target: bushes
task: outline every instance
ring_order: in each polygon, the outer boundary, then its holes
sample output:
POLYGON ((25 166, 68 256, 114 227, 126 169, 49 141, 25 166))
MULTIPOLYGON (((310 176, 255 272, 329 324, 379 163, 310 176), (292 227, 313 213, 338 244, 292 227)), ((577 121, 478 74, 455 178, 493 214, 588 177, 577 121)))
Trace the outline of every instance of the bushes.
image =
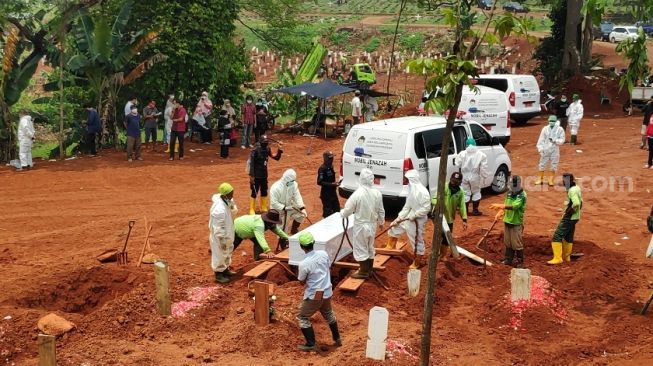
POLYGON ((378 37, 372 37, 365 47, 364 48, 366 52, 370 53, 376 51, 380 45, 381 41, 378 37))
POLYGON ((399 45, 405 50, 409 52, 413 52, 420 53, 423 49, 425 37, 423 33, 418 32, 410 34, 412 33, 401 34, 399 38, 399 45))

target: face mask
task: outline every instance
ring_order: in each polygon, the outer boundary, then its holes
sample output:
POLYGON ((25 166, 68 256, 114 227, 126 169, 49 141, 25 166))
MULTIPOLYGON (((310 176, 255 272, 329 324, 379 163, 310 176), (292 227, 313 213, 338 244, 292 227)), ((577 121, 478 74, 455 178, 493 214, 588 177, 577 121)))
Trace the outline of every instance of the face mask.
POLYGON ((554 128, 555 124, 555 122, 549 122, 549 126, 550 128, 554 128))
POLYGON ((560 100, 562 101, 560 102, 564 102, 563 103, 568 101, 566 100, 568 99, 564 98, 560 100))
POLYGON ((252 104, 252 100, 247 100, 247 104, 252 104))
POLYGON ((292 187, 295 183, 295 181, 290 181, 286 183, 287 188, 288 187, 292 187))

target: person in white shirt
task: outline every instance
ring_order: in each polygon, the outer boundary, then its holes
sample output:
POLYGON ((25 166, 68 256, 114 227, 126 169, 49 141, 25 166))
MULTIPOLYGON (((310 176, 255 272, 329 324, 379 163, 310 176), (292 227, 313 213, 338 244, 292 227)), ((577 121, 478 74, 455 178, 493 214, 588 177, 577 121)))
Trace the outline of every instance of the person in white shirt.
POLYGON ((306 351, 318 351, 315 335, 310 319, 318 310, 327 322, 330 328, 335 346, 341 346, 342 344, 338 328, 336 317, 331 305, 331 298, 333 294, 332 285, 330 275, 330 259, 328 254, 323 250, 314 250, 315 241, 313 235, 309 232, 302 232, 299 236, 299 240, 300 248, 304 251, 305 255, 304 259, 299 263, 298 270, 298 280, 305 285, 305 289, 302 302, 299 308, 299 313, 297 317, 300 328, 307 343, 299 345, 299 349, 306 351))
POLYGON ((136 97, 131 97, 127 102, 124 108, 124 115, 127 116, 131 113, 131 107, 138 104, 137 99, 136 97))
POLYGON ((29 169, 33 167, 32 154, 32 148, 35 132, 31 116, 25 111, 23 110, 19 112, 20 118, 17 133, 19 148, 19 154, 20 166, 16 171, 20 171, 25 168, 29 169))
POLYGON ((360 123, 360 118, 362 115, 362 107, 360 97, 360 91, 356 89, 354 98, 352 98, 351 102, 352 112, 352 116, 353 124, 355 125, 360 123))

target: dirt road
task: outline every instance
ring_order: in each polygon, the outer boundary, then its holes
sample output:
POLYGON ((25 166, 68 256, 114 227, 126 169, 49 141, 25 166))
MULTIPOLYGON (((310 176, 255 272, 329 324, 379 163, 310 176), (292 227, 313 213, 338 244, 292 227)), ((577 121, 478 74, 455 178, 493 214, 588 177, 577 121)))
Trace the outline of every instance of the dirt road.
MULTIPOLYGON (((52 310, 74 322, 78 328, 57 341, 60 365, 189 365, 215 363, 234 365, 338 364, 379 365, 364 358, 368 309, 377 305, 390 309, 389 338, 407 346, 405 353, 394 350, 391 365, 413 364, 418 351, 423 292, 416 298, 406 296, 406 265, 392 259, 381 275, 393 290, 384 291, 374 283, 365 283, 355 297, 336 291, 334 301, 344 340, 342 348, 308 355, 295 350, 302 338, 293 316, 303 289, 280 269, 272 270, 266 279, 278 283, 277 321, 265 328, 255 327, 245 278, 220 288, 210 302, 181 318, 162 318, 155 313, 152 267, 100 265, 93 258, 106 248, 115 248, 123 242, 128 219, 137 219, 128 251, 134 262, 144 236, 144 214, 153 225, 152 249, 170 263, 173 301, 186 300, 188 288, 214 286, 207 247, 207 217, 211 196, 220 182, 229 181, 236 187, 235 199, 244 214, 248 197, 244 150, 232 149, 232 157, 223 162, 215 154, 216 146, 190 145, 194 150, 184 162, 168 162, 161 153, 145 153, 143 162, 127 163, 122 153, 104 152, 102 158, 38 163, 35 170, 20 174, 1 168, 0 175, 3 209, 0 215, 0 318, 11 317, 0 321, 0 352, 8 364, 29 365, 36 363, 36 320, 52 310)), ((585 254, 575 263, 551 268, 544 263, 550 258, 549 240, 559 218, 565 195, 561 187, 543 190, 532 186, 538 158, 534 145, 542 125, 534 123, 514 130, 509 146, 514 172, 525 177, 528 196, 525 233, 526 264, 534 274, 550 281, 557 299, 556 312, 544 305, 525 311, 518 330, 511 329, 512 317, 506 299, 509 289, 509 268, 500 265, 485 269, 461 259, 438 266, 437 302, 434 318, 432 360, 434 364, 487 365, 595 364, 640 365, 653 363, 650 341, 653 330, 653 314, 643 317, 636 314, 653 287, 653 262, 644 260, 644 250, 649 239, 644 223, 651 203, 652 170, 642 170, 646 152, 637 149, 639 118, 609 118, 584 120, 580 132, 580 146, 563 146, 560 171, 571 171, 581 178, 585 208, 576 235, 575 251, 585 254)), ((282 161, 269 163, 271 180, 278 179, 285 168, 295 167, 310 217, 316 222, 321 211, 315 177, 323 149, 340 150, 342 140, 315 140, 312 155, 305 156, 307 137, 277 136, 287 143, 282 161)), ((487 215, 470 219, 470 228, 464 233, 458 225, 455 234, 460 244, 470 250, 490 221, 489 204, 502 201, 502 196, 485 196, 481 208, 487 215)), ((235 268, 251 261, 251 244, 247 242, 233 254, 235 268)), ((319 342, 329 344, 328 327, 319 316, 314 320, 319 342)), ((500 229, 490 234, 490 244, 501 249, 500 229)), ((487 257, 497 263, 503 254, 496 252, 487 257)), ((342 273, 334 273, 334 286, 342 277, 342 273)))

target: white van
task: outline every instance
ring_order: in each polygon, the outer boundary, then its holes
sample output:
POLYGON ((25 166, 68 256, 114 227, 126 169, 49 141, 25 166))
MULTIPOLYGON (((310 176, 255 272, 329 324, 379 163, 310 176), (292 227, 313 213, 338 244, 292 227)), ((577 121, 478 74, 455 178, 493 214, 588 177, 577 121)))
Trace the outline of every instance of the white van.
MULTIPOLYGON (((354 126, 348 134, 344 144, 341 157, 339 195, 348 198, 359 185, 358 178, 363 168, 370 168, 374 174, 374 186, 382 192, 385 205, 402 206, 408 193, 408 181, 404 177, 404 173, 412 168, 418 170, 422 181, 433 195, 437 188, 437 179, 443 136, 446 124, 445 118, 437 116, 412 116, 365 123, 354 126)), ((483 183, 481 187, 490 187, 496 193, 504 192, 511 169, 511 161, 506 151, 500 143, 497 137, 492 137, 482 125, 472 121, 458 120, 453 129, 453 137, 447 169, 447 180, 453 172, 459 170, 454 164, 456 158, 466 147, 466 138, 471 135, 476 141, 477 145, 488 157, 488 167, 492 173, 483 183)))
POLYGON ((511 131, 510 114, 508 108, 508 99, 504 93, 498 90, 484 86, 477 86, 476 90, 470 90, 468 87, 464 87, 463 92, 458 110, 458 116, 465 119, 476 121, 485 127, 493 137, 497 137, 504 146, 509 142, 511 135, 511 131))
POLYGON ((508 98, 510 116, 515 123, 519 125, 525 124, 530 119, 540 114, 540 91, 538 83, 534 76, 523 74, 519 75, 511 74, 489 74, 487 75, 480 75, 478 79, 475 79, 475 83, 502 91, 508 98))

